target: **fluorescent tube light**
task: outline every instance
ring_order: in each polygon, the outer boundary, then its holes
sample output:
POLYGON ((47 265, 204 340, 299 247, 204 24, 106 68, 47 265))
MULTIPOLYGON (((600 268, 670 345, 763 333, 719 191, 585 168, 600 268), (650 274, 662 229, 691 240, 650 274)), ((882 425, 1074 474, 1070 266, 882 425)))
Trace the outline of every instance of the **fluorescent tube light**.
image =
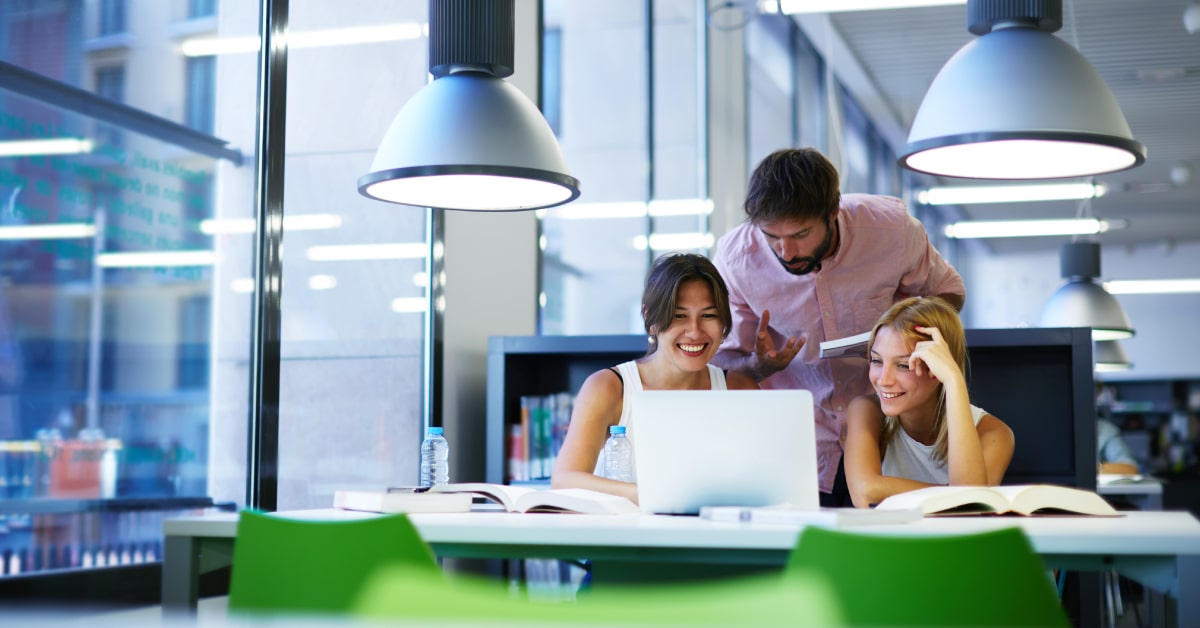
POLYGON ((216 256, 213 251, 205 250, 195 250, 193 251, 176 251, 124 252, 102 253, 96 256, 96 262, 100 267, 109 268, 168 267, 197 266, 212 266, 216 260, 216 256))
MULTIPOLYGON (((967 0, 779 0, 778 5, 781 12, 785 14, 818 13, 908 8, 965 4, 967 0)), ((760 2, 760 7, 766 7, 767 12, 773 12, 773 2, 760 2)))
POLYGON ((1105 232, 1114 228, 1124 228, 1127 223, 1122 220, 1104 220, 1092 218, 1077 219, 1009 221, 974 221, 953 223, 944 227, 943 232, 946 237, 960 239, 1023 237, 1077 235, 1091 235, 1105 232))
MULTIPOLYGON (((288 49, 297 49, 409 40, 420 38, 427 35, 428 24, 410 23, 400 23, 383 25, 289 33, 287 37, 288 49)), ((259 38, 255 36, 247 37, 195 38, 184 41, 181 45, 181 51, 184 56, 191 57, 257 52, 259 48, 259 38)))
POLYGON ((423 297, 411 297, 407 298, 395 298, 391 303, 391 308, 393 312, 400 313, 424 313, 427 309, 427 299, 423 297))
POLYGON ((0 240, 41 240, 64 239, 83 239, 95 237, 95 226, 87 223, 63 223, 59 224, 23 225, 0 226, 0 240))
MULTIPOLYGON (((292 231, 333 229, 341 226, 343 220, 340 216, 332 214, 300 214, 283 217, 283 229, 292 231)), ((208 235, 229 234, 244 234, 253 233, 255 229, 255 220, 251 218, 239 218, 237 219, 205 219, 200 222, 200 231, 208 235)))
POLYGON ((245 294, 253 293, 255 288, 255 282, 253 278, 245 277, 233 279, 230 283, 230 288, 234 293, 245 294))
POLYGON ((356 244, 348 245, 326 245, 309 247, 306 251, 306 258, 312 261, 349 261, 372 260, 413 259, 424 259, 430 250, 427 243, 417 243, 356 244))
POLYGON ((713 246, 715 239, 712 233, 705 233, 694 232, 690 233, 659 233, 650 235, 648 241, 645 235, 634 238, 633 245, 636 250, 646 250, 647 246, 653 251, 676 250, 689 250, 709 248, 713 246))
POLYGON ((630 218, 680 216, 705 216, 713 213, 713 204, 711 199, 675 199, 673 200, 655 200, 647 202, 574 203, 538 211, 538 216, 568 220, 630 218))
POLYGON ((64 138, 0 141, 0 157, 11 157, 45 155, 62 155, 91 153, 95 147, 91 139, 71 138, 64 138))
POLYGON ((318 275, 313 275, 308 278, 308 289, 315 291, 326 290, 331 289, 337 286, 337 281, 335 276, 326 274, 316 274, 318 275))
POLYGON ((927 205, 959 205, 991 203, 1088 199, 1101 197, 1108 190, 1103 184, 1083 183, 1058 183, 1051 184, 937 187, 922 190, 917 193, 917 202, 927 205))
POLYGON ((1111 294, 1165 294, 1200 293, 1200 278, 1184 278, 1180 279, 1115 280, 1103 282, 1103 288, 1111 294))

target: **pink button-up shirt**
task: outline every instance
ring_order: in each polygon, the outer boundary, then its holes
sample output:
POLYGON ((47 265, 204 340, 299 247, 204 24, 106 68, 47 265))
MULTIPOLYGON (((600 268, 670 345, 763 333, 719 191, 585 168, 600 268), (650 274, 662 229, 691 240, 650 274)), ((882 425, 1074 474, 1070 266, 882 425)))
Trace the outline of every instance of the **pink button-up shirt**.
POLYGON ((821 491, 830 493, 841 456, 846 422, 845 410, 853 398, 870 393, 867 361, 862 358, 819 359, 819 343, 868 331, 893 303, 911 295, 966 294, 961 277, 931 244, 921 223, 908 214, 902 201, 895 197, 854 194, 844 194, 837 219, 841 238, 834 256, 823 261, 821 269, 800 277, 786 272, 758 227, 745 222, 720 238, 713 259, 729 288, 733 325, 714 362, 721 366, 723 356, 740 356, 754 353, 756 333, 763 310, 770 310, 770 333, 778 348, 791 336, 805 339, 804 346, 789 367, 761 381, 762 388, 808 389, 815 399, 816 438, 821 491))

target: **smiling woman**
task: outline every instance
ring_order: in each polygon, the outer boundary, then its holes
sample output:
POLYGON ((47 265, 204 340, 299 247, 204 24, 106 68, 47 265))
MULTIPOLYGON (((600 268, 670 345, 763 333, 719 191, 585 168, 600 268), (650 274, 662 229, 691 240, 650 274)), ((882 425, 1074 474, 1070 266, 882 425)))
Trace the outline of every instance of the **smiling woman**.
POLYGON ((647 354, 641 358, 597 371, 586 379, 576 399, 567 435, 556 460, 551 482, 555 488, 578 487, 612 493, 637 501, 636 468, 633 474, 633 482, 620 482, 600 477, 597 471, 603 468, 601 451, 610 426, 625 426, 628 439, 636 445, 633 422, 632 394, 641 390, 690 390, 757 389, 755 380, 738 373, 728 373, 709 363, 731 326, 728 292, 723 280, 712 262, 700 254, 680 254, 662 256, 655 261, 646 279, 642 301, 642 311, 649 342, 647 354))
POLYGON ((845 450, 845 467, 848 486, 855 506, 868 507, 891 495, 932 485, 999 485, 1012 457, 1014 446, 1013 432, 1002 421, 970 403, 965 376, 967 354, 964 330, 955 309, 941 299, 916 297, 898 302, 878 320, 869 340, 869 379, 875 393, 855 399, 850 405, 845 450))

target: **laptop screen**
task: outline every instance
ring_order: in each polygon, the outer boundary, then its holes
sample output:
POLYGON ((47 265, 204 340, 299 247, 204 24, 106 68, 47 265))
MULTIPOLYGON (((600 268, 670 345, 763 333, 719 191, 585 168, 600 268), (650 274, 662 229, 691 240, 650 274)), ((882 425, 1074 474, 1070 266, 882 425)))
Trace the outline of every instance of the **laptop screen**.
POLYGON ((815 436, 812 394, 805 390, 658 390, 635 392, 629 430, 634 446, 640 508, 647 513, 696 514, 702 506, 735 506, 758 507, 783 504, 802 509, 819 509, 815 436))

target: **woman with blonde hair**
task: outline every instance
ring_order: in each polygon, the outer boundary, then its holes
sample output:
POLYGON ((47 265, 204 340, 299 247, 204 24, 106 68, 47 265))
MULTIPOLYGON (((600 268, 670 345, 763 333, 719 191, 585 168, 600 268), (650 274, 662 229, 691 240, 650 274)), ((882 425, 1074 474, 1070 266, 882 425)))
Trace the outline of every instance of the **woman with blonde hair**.
POLYGON ((999 485, 1012 457, 1015 442, 1010 428, 999 419, 970 403, 965 377, 967 358, 965 334, 956 309, 937 297, 913 297, 896 303, 878 319, 868 342, 869 380, 875 392, 855 399, 848 408, 845 465, 848 487, 855 507, 869 507, 894 494, 934 485, 999 485))

